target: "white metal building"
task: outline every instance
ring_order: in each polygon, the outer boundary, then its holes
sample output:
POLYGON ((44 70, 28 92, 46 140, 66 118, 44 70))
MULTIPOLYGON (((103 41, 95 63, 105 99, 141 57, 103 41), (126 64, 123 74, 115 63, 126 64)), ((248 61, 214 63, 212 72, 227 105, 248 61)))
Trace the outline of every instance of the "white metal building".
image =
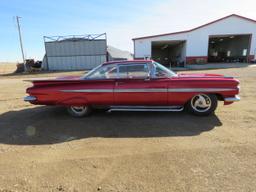
POLYGON ((108 61, 112 61, 125 60, 132 60, 133 58, 132 52, 131 54, 129 51, 127 51, 121 50, 112 46, 108 45, 107 47, 108 61))
POLYGON ((43 61, 43 68, 47 70, 76 70, 91 69, 101 64, 107 60, 107 51, 106 34, 95 35, 71 36, 64 36, 44 37, 46 55, 43 61))
POLYGON ((133 39, 134 43, 134 59, 151 58, 167 66, 176 66, 181 67, 186 64, 203 63, 236 62, 247 62, 254 58, 256 53, 256 21, 245 17, 233 14, 211 22, 193 29, 179 32, 156 35, 136 38, 133 39))

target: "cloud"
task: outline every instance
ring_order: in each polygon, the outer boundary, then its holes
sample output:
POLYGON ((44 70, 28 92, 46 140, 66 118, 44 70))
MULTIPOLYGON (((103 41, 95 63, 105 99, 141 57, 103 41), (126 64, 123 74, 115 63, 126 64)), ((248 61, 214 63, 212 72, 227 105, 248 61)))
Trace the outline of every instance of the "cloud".
POLYGON ((172 32, 190 29, 206 23, 233 13, 238 14, 256 19, 254 14, 255 12, 256 2, 253 0, 239 1, 241 0, 228 0, 224 1, 220 0, 195 0, 191 1, 179 0, 167 0, 163 1, 158 1, 158 3, 151 6, 147 6, 147 10, 142 11, 144 14, 139 17, 134 19, 129 22, 112 25, 105 29, 108 35, 108 44, 115 46, 121 49, 128 50, 133 52, 133 45, 132 38, 136 37, 172 32))

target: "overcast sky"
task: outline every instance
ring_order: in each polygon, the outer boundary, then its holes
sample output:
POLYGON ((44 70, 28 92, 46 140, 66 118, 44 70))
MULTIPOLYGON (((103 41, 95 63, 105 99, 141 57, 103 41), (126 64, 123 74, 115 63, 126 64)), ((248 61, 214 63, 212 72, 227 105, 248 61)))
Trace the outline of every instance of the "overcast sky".
POLYGON ((68 35, 76 35, 102 33, 106 32, 108 37, 108 44, 124 50, 133 51, 133 43, 131 39, 136 37, 166 33, 193 28, 211 21, 234 13, 251 18, 256 20, 256 0, 195 0, 191 1, 185 0, 128 0, 124 1, 118 0, 61 0, 0 0, 0 61, 21 61, 21 55, 19 47, 17 28, 15 21, 14 16, 18 15, 22 17, 21 22, 25 52, 27 58, 31 58, 42 59, 44 52, 43 36, 68 35))

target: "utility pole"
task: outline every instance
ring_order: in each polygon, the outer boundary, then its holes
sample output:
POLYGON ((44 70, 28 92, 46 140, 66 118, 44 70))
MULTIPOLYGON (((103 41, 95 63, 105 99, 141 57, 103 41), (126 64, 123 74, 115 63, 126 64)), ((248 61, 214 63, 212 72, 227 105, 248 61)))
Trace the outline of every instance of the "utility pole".
POLYGON ((25 63, 25 59, 23 47, 22 38, 21 33, 19 19, 22 17, 16 16, 16 19, 18 28, 19 36, 20 46, 22 54, 22 57, 24 65, 24 70, 26 73, 27 69, 25 63))

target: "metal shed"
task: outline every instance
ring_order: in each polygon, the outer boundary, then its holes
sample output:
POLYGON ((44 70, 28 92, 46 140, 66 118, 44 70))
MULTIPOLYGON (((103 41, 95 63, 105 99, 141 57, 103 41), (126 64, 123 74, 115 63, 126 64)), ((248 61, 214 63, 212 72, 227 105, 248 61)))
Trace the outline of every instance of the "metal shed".
POLYGON ((96 34, 76 36, 54 36, 50 37, 44 36, 44 40, 46 55, 45 63, 44 68, 47 70, 78 70, 91 69, 99 65, 107 60, 107 50, 106 33, 102 34, 96 34))

